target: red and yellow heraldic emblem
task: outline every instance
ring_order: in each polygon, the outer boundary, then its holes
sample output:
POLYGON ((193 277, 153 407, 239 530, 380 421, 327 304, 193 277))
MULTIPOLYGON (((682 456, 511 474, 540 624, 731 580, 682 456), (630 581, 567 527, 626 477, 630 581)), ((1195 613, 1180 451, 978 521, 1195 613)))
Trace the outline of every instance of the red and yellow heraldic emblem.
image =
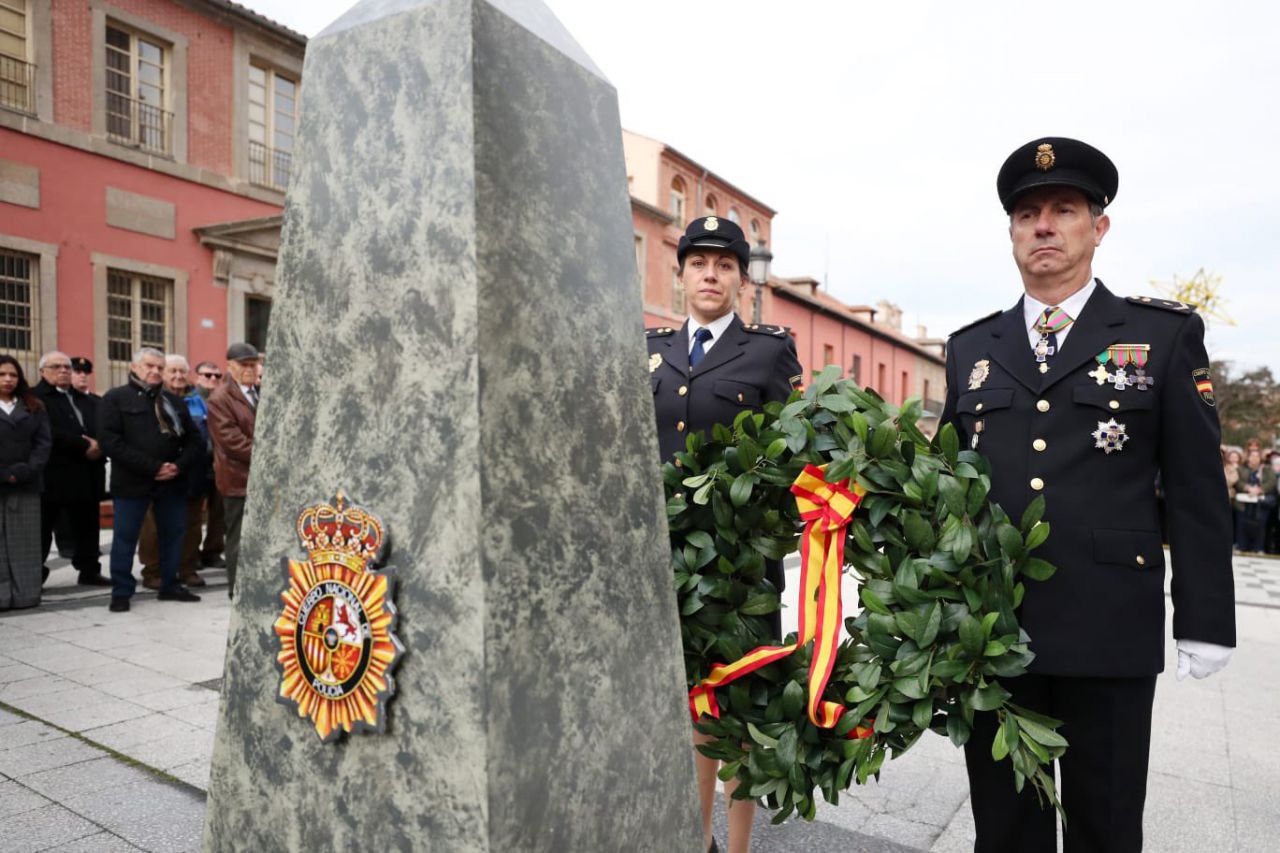
POLYGON ((384 548, 385 528, 380 519, 361 508, 348 505, 341 490, 332 502, 307 507, 297 518, 297 533, 310 558, 305 561, 287 560, 289 588, 281 594, 284 609, 274 626, 281 645, 277 659, 282 669, 279 700, 296 708, 299 716, 310 718, 323 742, 336 740, 340 732, 385 731, 385 704, 395 691, 390 673, 404 649, 392 632, 396 618, 389 568, 377 569, 384 548))

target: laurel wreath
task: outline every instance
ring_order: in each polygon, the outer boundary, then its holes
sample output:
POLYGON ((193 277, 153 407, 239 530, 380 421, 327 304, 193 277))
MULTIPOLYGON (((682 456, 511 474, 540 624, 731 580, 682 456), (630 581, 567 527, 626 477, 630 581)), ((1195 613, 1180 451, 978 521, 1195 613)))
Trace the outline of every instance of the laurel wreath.
MULTIPOLYGON (((931 443, 916 426, 923 410, 917 398, 899 408, 840 376, 834 366, 821 372, 803 393, 713 428, 710 437, 697 433, 663 470, 687 679, 692 687, 716 664, 731 662, 758 646, 775 644, 766 617, 781 605, 779 594, 765 578, 765 558, 780 559, 797 548, 802 523, 790 486, 806 464, 825 465, 828 483, 851 477, 868 492, 847 529, 844 569, 856 576, 862 610, 844 621, 846 630, 824 698, 844 703, 847 709, 833 730, 814 727, 806 713, 807 669, 814 644, 715 691, 721 717, 702 716, 695 727, 714 739, 698 749, 724 763, 719 778, 740 780, 734 796, 762 800, 779 823, 794 813, 811 820, 816 815, 816 790, 832 805, 849 786, 880 775, 886 756, 899 757, 928 730, 947 737, 957 748, 970 740, 976 713, 994 713, 999 727, 990 749, 994 761, 1011 760, 1018 791, 1029 781, 1039 795, 1060 809, 1051 764, 1067 748, 1056 721, 1015 705, 997 679, 1021 675, 1034 657, 1015 615, 1027 581, 1051 577, 1055 567, 1030 555, 1050 535, 1042 496, 1031 503, 1016 526, 999 506, 989 501, 990 467, 979 453, 960 450, 955 429, 946 424, 931 443), (850 738, 857 726, 870 726, 871 736, 850 738)), ((856 602, 845 602, 845 613, 856 611, 856 602)))

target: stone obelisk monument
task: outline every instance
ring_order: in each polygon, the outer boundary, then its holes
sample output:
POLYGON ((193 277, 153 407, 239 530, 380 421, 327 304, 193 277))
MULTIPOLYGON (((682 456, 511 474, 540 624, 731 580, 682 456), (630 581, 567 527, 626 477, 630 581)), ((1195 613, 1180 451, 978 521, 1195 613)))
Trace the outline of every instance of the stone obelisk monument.
POLYGON ((365 0, 309 43, 303 77, 301 116, 270 331, 207 814, 205 850, 638 851, 697 851, 699 844, 690 739, 633 253, 633 238, 615 91, 553 15, 537 0, 365 0), (380 732, 352 732, 323 743, 311 721, 279 699, 282 671, 275 625, 287 583, 284 559, 306 560, 295 523, 302 508, 332 498, 338 489, 386 522, 401 654, 380 732))

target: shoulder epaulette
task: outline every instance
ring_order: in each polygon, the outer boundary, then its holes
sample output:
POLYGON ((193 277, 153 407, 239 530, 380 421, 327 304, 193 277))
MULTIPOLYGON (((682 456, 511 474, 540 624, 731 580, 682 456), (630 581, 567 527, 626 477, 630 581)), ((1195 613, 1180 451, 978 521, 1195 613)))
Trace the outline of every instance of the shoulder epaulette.
POLYGON ((1195 306, 1180 301, 1157 298, 1146 296, 1128 296, 1125 301, 1134 304, 1154 308, 1158 308, 1182 314, 1190 314, 1196 310, 1195 306))
POLYGON ((990 314, 982 317, 972 322, 953 331, 950 336, 952 337, 973 328, 990 320, 1004 313, 1003 310, 998 310, 990 314))
POLYGON ((646 328, 645 330, 646 338, 664 337, 675 333, 676 329, 669 327, 658 327, 654 328, 646 328))
POLYGON ((768 335, 776 337, 783 337, 789 335, 790 331, 788 327, 774 325, 758 324, 744 324, 744 330, 751 333, 768 335))

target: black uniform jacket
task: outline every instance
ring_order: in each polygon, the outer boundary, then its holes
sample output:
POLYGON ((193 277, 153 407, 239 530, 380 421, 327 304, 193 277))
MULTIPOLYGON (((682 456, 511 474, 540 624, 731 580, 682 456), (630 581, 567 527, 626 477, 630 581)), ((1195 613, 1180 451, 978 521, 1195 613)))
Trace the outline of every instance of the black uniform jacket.
POLYGON ((646 330, 661 459, 665 461, 685 448, 687 435, 698 430, 708 434, 715 423, 730 425, 742 410, 760 410, 766 402, 786 400, 794 386, 801 382, 801 369, 789 331, 783 327, 768 325, 746 325, 736 316, 697 367, 691 371, 689 365, 688 323, 678 329, 662 328, 646 330))
POLYGON ((187 488, 187 475, 203 462, 203 438, 193 421, 183 400, 164 390, 157 392, 166 396, 181 422, 181 435, 161 429, 156 410, 156 399, 132 382, 107 391, 103 397, 99 410, 99 442, 111 462, 111 489, 113 496, 126 498, 151 497, 163 494, 185 496, 187 488), (180 476, 168 481, 155 481, 155 475, 164 462, 176 463, 180 476))
POLYGON ((105 458, 90 460, 85 455, 90 443, 82 436, 97 438, 97 420, 98 398, 72 389, 66 394, 61 393, 51 384, 42 379, 32 390, 42 400, 48 413, 53 440, 53 448, 45 472, 44 496, 50 500, 63 501, 99 501, 104 493, 105 458), (74 398, 75 404, 84 420, 83 427, 72 410, 70 398, 74 398))
MULTIPOLYGON (((692 432, 710 433, 712 426, 718 423, 731 426, 737 415, 744 410, 760 410, 767 401, 785 401, 793 388, 801 383, 802 371, 789 330, 781 326, 745 324, 736 316, 695 369, 689 367, 688 323, 678 329, 658 328, 646 330, 661 460, 666 461, 686 447, 686 437, 692 432)), ((785 584, 781 561, 767 561, 767 577, 780 592, 785 584)))
POLYGON ((1202 320, 1188 306, 1147 297, 1123 299, 1113 295, 1099 282, 1045 374, 1040 373, 1029 343, 1022 303, 956 332, 947 351, 947 396, 941 421, 954 423, 965 446, 974 446, 989 459, 993 472, 991 496, 1017 522, 1031 499, 1043 493, 1052 534, 1035 555, 1054 563, 1058 571, 1046 582, 1028 581, 1019 619, 1032 638, 1033 672, 1063 676, 1134 677, 1161 672, 1164 661, 1164 560, 1154 484, 1159 472, 1164 484, 1173 568, 1174 637, 1235 646, 1231 519, 1219 453, 1220 428, 1212 394, 1200 394, 1192 371, 1208 367, 1202 320), (1096 357, 1114 344, 1148 344, 1146 372, 1155 382, 1147 391, 1098 383, 1096 357), (1114 419, 1129 439, 1107 454, 1093 432, 1114 419))

